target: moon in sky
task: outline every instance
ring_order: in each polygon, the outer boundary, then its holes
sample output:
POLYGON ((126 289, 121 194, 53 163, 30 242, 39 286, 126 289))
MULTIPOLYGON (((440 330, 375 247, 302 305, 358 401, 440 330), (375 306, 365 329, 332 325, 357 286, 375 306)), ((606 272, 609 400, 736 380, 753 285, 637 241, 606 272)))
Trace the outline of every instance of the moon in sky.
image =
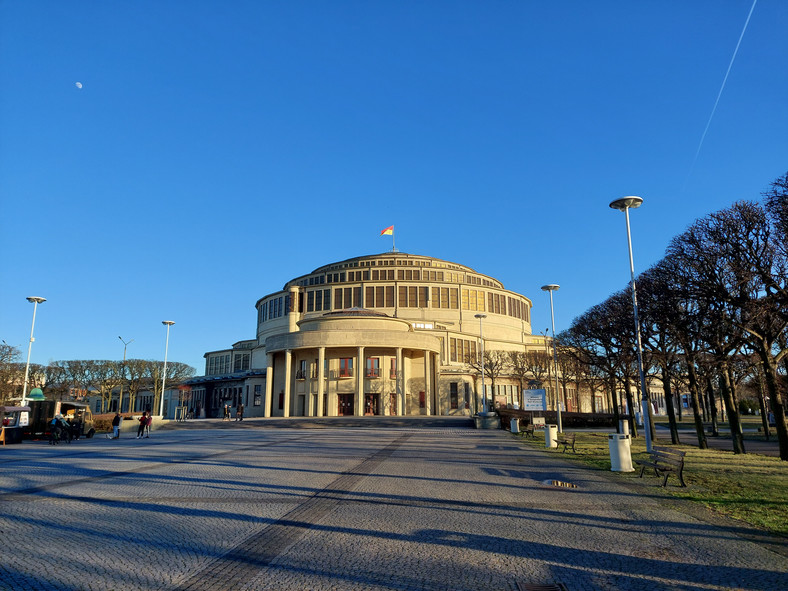
POLYGON ((81 82, 76 82, 75 84, 76 88, 81 89, 83 86, 81 82))

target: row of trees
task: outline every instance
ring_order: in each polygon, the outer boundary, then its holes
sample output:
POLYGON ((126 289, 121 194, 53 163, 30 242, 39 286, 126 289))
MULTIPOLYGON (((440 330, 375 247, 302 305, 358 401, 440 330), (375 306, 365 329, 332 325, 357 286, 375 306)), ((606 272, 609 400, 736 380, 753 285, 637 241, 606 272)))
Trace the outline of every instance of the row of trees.
MULTIPOLYGON (((581 392, 587 393, 590 398, 590 406, 592 413, 601 412, 605 409, 598 408, 597 393, 603 391, 602 383, 586 356, 563 343, 557 341, 558 388, 556 393, 555 382, 554 359, 551 351, 528 350, 524 352, 520 351, 485 350, 483 365, 480 356, 467 355, 464 361, 472 371, 480 375, 483 367, 485 377, 489 382, 491 391, 496 392, 496 383, 505 377, 507 381, 514 380, 518 382, 520 392, 527 387, 545 388, 553 393, 548 403, 554 410, 558 403, 562 403, 564 409, 570 408, 570 391, 574 389, 578 397, 576 401, 578 411, 581 406, 580 398, 581 392)), ((612 406, 612 400, 608 399, 607 409, 612 406)))
MULTIPOLYGON (((28 381, 28 392, 33 388, 41 388, 48 399, 62 400, 97 395, 101 397, 102 412, 109 411, 112 398, 122 391, 124 400, 128 400, 128 408, 133 408, 138 392, 152 392, 154 397, 153 408, 158 408, 162 390, 163 362, 154 360, 130 359, 125 361, 103 360, 77 360, 55 361, 47 365, 31 364, 28 381)), ((20 398, 23 390, 25 367, 18 349, 3 342, 0 346, 0 404, 5 404, 13 398, 20 398)), ((174 386, 195 375, 195 368, 183 363, 168 361, 166 383, 174 386)))
MULTIPOLYGON (((744 201, 695 221, 685 232, 672 240, 663 259, 637 278, 637 296, 644 352, 644 368, 662 381, 673 443, 679 442, 673 393, 680 384, 688 389, 700 448, 707 447, 701 411, 706 393, 715 430, 717 411, 714 392, 718 392, 730 423, 734 453, 746 452, 739 415, 738 386, 749 377, 761 388, 760 405, 767 437, 769 428, 765 415, 774 414, 781 460, 788 460, 788 430, 784 421, 788 367, 788 174, 776 180, 760 201, 744 201)), ((559 338, 564 351, 574 351, 596 377, 607 384, 611 394, 623 388, 629 408, 635 408, 633 385, 638 383, 631 289, 627 288, 585 312, 559 338)))

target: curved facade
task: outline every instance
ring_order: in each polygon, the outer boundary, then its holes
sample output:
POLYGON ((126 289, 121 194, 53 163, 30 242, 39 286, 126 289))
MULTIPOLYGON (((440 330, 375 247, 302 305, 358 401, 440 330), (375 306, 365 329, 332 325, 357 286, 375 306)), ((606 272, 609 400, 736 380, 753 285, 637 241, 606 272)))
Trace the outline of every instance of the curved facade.
MULTIPOLYGON (((531 336, 530 312, 532 304, 528 297, 506 290, 500 281, 462 265, 430 257, 389 251, 329 264, 287 282, 282 289, 257 300, 256 339, 238 342, 230 349, 206 353, 206 376, 192 380, 193 394, 212 417, 225 405, 245 404, 245 416, 305 416, 445 414, 474 413, 481 398, 481 376, 464 361, 477 358, 481 329, 486 350, 521 351, 545 346, 543 336, 531 336)), ((516 402, 516 382, 503 377, 489 395, 501 402, 516 402)))

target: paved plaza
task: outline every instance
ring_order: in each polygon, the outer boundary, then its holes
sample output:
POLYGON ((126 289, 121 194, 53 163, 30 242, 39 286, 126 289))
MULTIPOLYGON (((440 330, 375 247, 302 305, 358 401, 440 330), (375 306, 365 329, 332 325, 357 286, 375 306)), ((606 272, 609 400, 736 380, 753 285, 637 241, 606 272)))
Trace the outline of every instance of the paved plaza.
POLYGON ((267 428, 263 419, 240 424, 192 422, 188 427, 155 431, 149 439, 138 440, 126 433, 119 441, 102 437, 54 447, 38 441, 0 448, 0 588, 11 590, 469 590, 525 590, 532 586, 563 585, 566 590, 629 589, 788 589, 788 555, 780 542, 666 497, 655 479, 634 482, 630 476, 590 470, 566 461, 559 452, 527 448, 509 433, 425 425, 384 429, 287 426, 267 428))

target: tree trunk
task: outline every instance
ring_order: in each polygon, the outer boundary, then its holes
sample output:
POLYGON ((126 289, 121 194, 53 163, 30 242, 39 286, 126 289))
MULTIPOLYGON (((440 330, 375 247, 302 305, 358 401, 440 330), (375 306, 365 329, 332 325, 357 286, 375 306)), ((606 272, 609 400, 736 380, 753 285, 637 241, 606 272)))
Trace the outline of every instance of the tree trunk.
POLYGON ((763 430, 764 432, 766 441, 770 441, 770 436, 771 436, 768 418, 768 410, 765 401, 766 397, 765 388, 765 382, 762 370, 758 372, 759 394, 759 404, 763 430))
POLYGON ((694 362, 688 360, 688 372, 690 396, 691 396, 696 433, 698 438, 698 444, 700 449, 707 449, 708 446, 703 426, 703 420, 701 415, 699 390, 698 385, 697 374, 695 369, 694 362))
POLYGON ((736 406, 736 402, 733 396, 727 362, 721 367, 720 376, 720 385, 724 401, 727 408, 729 424, 733 443, 733 450, 735 454, 742 454, 746 453, 738 409, 736 406))
POLYGON ((620 412, 616 390, 615 377, 611 376, 610 381, 608 385, 610 392, 610 396, 612 400, 612 405, 616 429, 617 433, 620 433, 620 412))
POLYGON ((680 440, 676 420, 674 404, 674 398, 672 390, 670 371, 666 366, 662 366, 662 377, 666 406, 668 414, 671 439, 671 442, 675 445, 680 444, 680 440))
POLYGON ((775 423, 781 460, 788 461, 788 427, 785 420, 785 413, 781 397, 778 386, 776 366, 770 352, 769 348, 765 344, 757 347, 758 353, 761 359, 764 374, 766 383, 767 392, 770 402, 771 410, 775 417, 775 423))
POLYGON ((717 409, 713 385, 711 377, 707 375, 706 380, 706 397, 709 408, 709 413, 711 420, 711 435, 715 437, 719 437, 719 431, 717 414, 717 409))
POLYGON ((631 437, 634 439, 638 437, 637 422, 635 418, 635 411, 637 410, 637 406, 633 404, 632 392, 630 383, 628 378, 625 378, 624 383, 626 402, 627 400, 627 408, 629 416, 630 430, 631 437))

